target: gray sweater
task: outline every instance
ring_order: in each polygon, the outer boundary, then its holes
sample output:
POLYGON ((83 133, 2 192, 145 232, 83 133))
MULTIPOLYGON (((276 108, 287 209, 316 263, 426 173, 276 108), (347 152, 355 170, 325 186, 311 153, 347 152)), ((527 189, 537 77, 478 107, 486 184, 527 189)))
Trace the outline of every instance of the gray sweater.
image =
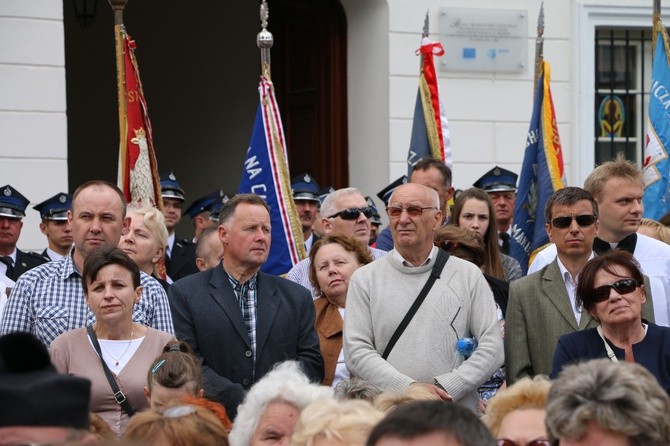
POLYGON ((475 265, 451 256, 425 300, 385 361, 381 356, 389 340, 427 280, 436 258, 438 248, 433 248, 428 265, 417 267, 404 267, 394 252, 357 270, 351 278, 348 292, 343 344, 346 364, 352 374, 384 389, 402 393, 413 382, 434 384, 436 380, 454 399, 474 409, 478 399, 476 390, 504 363, 503 346, 493 296, 482 274, 475 265), (466 360, 456 351, 456 342, 460 337, 477 337, 478 347, 470 358, 466 360))

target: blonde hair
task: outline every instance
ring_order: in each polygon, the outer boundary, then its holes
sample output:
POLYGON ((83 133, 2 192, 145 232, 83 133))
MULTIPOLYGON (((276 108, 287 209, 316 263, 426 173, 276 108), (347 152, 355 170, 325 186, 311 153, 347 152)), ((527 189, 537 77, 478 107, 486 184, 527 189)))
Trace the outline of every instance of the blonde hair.
POLYGON ((311 404, 303 410, 297 423, 291 441, 291 446, 312 446, 316 438, 323 438, 330 441, 336 441, 342 444, 363 446, 374 426, 384 417, 384 413, 374 408, 369 402, 361 400, 350 400, 340 401, 329 399, 320 399, 311 404))
POLYGON ((626 159, 622 153, 618 153, 614 161, 608 161, 596 167, 588 176, 584 182, 584 189, 588 191, 597 200, 602 199, 602 193, 608 180, 612 178, 623 178, 637 183, 644 189, 644 182, 640 171, 637 166, 630 161, 626 159))
POLYGON ((374 401, 374 407, 386 413, 390 412, 397 407, 403 404, 416 401, 439 400, 439 397, 424 386, 417 385, 415 386, 410 386, 401 394, 390 392, 385 392, 379 395, 374 401))
POLYGON ((168 416, 151 411, 145 411, 137 414, 130 419, 123 439, 135 441, 142 444, 153 444, 162 437, 168 439, 172 446, 228 446, 228 433, 218 417, 210 411, 202 407, 192 405, 172 406, 177 409, 190 408, 190 413, 178 416, 168 416))
POLYGON ((510 387, 499 391, 496 394, 489 402, 483 420, 495 437, 500 429, 501 421, 510 413, 517 410, 528 409, 544 409, 546 404, 551 384, 546 376, 538 375, 533 378, 523 378, 510 387))
POLYGON ((640 223, 640 227, 645 226, 655 229, 655 236, 652 237, 667 244, 670 244, 670 228, 666 226, 655 220, 647 218, 641 218, 640 223))
POLYGON ((135 214, 142 215, 144 219, 144 224, 155 238, 161 248, 166 248, 169 235, 165 223, 164 215, 156 208, 148 206, 139 207, 129 206, 128 209, 128 214, 134 213, 135 214))

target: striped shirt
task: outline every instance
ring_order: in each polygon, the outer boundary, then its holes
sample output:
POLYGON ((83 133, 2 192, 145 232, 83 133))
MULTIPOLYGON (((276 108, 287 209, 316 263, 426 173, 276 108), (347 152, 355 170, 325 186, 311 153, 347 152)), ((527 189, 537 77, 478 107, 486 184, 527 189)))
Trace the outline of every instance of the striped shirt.
MULTIPOLYGON (((316 293, 315 289, 312 286, 309 277, 309 273, 311 264, 309 256, 299 262, 287 273, 286 278, 307 288, 311 293, 314 300, 319 297, 316 293)), ((389 252, 378 249, 369 247, 370 253, 372 255, 373 261, 383 257, 389 252)))
MULTIPOLYGON (((0 324, 0 335, 16 332, 29 332, 34 334, 48 347, 57 336, 67 331, 94 323, 96 318, 85 301, 81 275, 69 255, 59 260, 45 263, 22 274, 12 291, 0 324)), ((140 302, 134 307, 133 316, 134 321, 165 332, 174 333, 171 314, 165 290, 156 280, 141 271, 140 283, 142 290, 140 302)))

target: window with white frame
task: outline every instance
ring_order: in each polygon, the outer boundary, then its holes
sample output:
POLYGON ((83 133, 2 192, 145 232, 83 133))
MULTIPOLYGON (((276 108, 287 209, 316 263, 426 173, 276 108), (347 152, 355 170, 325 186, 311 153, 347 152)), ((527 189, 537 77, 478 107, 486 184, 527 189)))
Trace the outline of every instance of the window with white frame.
POLYGON ((648 91, 651 75, 651 30, 638 28, 627 29, 619 28, 596 28, 595 53, 595 165, 614 159, 620 151, 628 159, 640 165, 643 158, 646 134, 646 126, 648 91))

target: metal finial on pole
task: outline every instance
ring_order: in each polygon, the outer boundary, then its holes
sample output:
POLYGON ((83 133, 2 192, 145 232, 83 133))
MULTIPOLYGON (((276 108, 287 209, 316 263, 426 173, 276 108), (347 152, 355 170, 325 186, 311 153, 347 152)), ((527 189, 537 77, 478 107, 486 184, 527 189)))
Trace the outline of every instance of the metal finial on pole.
POLYGON ((257 36, 257 44, 261 52, 261 61, 262 75, 268 79, 272 78, 270 69, 271 65, 270 50, 273 45, 273 35, 266 29, 268 24, 269 10, 266 0, 262 0, 260 8, 260 16, 262 29, 257 36))
POLYGON ((536 89, 540 71, 543 60, 543 44, 544 40, 543 36, 544 30, 544 4, 542 1, 538 19, 537 28, 536 47, 535 62, 534 83, 535 91, 536 89))
POLYGON ((124 9, 127 3, 127 0, 108 0, 110 5, 114 11, 114 15, 115 25, 123 25, 123 15, 124 9))
POLYGON ((427 10, 424 22, 423 32, 422 37, 425 38, 429 37, 429 10, 427 10))

